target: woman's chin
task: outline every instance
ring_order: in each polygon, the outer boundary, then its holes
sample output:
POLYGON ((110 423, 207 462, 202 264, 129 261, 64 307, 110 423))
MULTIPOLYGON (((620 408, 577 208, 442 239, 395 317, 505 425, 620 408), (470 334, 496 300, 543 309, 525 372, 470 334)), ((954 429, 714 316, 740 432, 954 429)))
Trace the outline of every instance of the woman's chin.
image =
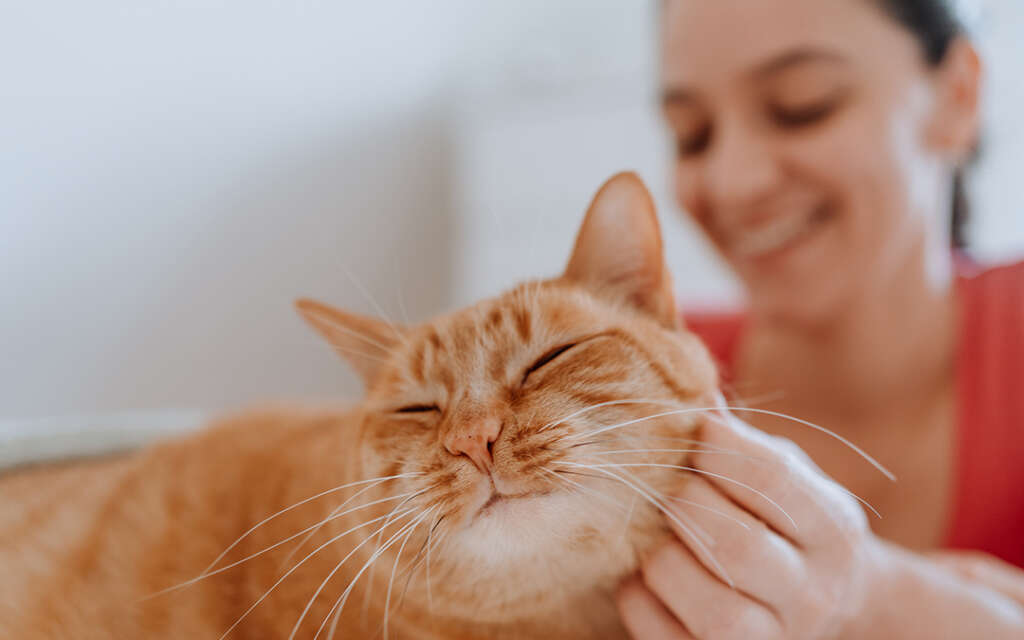
POLYGON ((752 314, 772 323, 806 327, 814 327, 832 323, 843 311, 842 298, 842 288, 838 278, 830 281, 819 277, 802 284, 779 285, 758 283, 750 288, 749 307, 752 314))

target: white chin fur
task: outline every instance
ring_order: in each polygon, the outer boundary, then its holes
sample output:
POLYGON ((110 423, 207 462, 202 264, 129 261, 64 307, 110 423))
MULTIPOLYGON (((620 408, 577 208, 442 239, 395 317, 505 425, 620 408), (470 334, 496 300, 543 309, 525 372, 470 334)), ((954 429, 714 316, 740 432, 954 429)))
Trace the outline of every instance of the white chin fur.
MULTIPOLYGON (((514 500, 498 505, 484 515, 475 517, 471 524, 456 534, 451 548, 457 548, 460 554, 472 557, 477 564, 497 568, 510 563, 517 564, 528 558, 546 562, 571 561, 566 552, 568 542, 574 534, 585 527, 612 532, 616 523, 608 517, 608 513, 582 501, 576 496, 564 493, 557 493, 531 498, 514 500)), ((620 517, 618 524, 620 531, 624 525, 620 517)))

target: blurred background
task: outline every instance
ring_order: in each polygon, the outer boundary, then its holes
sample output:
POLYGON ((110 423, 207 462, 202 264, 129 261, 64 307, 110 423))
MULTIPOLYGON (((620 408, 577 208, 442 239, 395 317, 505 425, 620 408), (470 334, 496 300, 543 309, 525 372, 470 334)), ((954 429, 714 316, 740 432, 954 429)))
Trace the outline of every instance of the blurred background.
MULTIPOLYGON (((412 322, 499 291, 523 278, 559 272, 587 202, 602 181, 618 169, 638 169, 656 194, 683 308, 731 303, 738 291, 668 197, 669 145, 657 113, 655 1, 523 0, 514 3, 444 0, 375 3, 249 0, 37 1, 3 4, 0 30, 0 434, 7 438, 100 424, 160 428, 197 422, 206 412, 273 400, 358 397, 359 385, 343 364, 302 325, 290 306, 294 297, 311 295, 350 309, 412 322)), ((1024 1, 987 0, 977 27, 989 67, 985 155, 973 177, 972 248, 986 262, 1024 252, 1024 192, 1017 155, 1024 146, 1024 95, 1019 78, 1024 54, 1024 1)))

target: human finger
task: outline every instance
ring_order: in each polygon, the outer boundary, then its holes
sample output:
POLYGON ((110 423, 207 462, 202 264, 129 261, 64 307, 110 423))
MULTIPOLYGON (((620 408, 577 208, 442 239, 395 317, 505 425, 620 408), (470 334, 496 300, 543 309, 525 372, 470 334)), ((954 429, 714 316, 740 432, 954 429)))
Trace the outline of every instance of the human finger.
POLYGON ((622 620, 634 640, 693 640, 695 639, 647 588, 638 576, 633 576, 622 584, 616 596, 616 601, 622 620))
POLYGON ((781 535, 801 547, 827 544, 846 531, 865 529, 866 520, 859 506, 842 488, 801 461, 794 444, 761 432, 728 413, 708 417, 701 426, 700 436, 711 448, 693 455, 692 461, 699 474, 781 535), (713 448, 728 449, 741 455, 719 455, 713 448))
POLYGON ((722 582, 706 570, 687 549, 677 542, 671 542, 658 549, 642 566, 641 574, 645 585, 692 634, 703 640, 730 640, 734 638, 753 638, 766 639, 778 637, 781 630, 779 622, 768 608, 722 582))
POLYGON ((714 574, 724 570, 726 575, 719 577, 760 601, 775 606, 787 601, 792 589, 799 588, 804 582, 806 572, 804 559, 800 551, 747 510, 741 507, 710 483, 698 477, 693 477, 684 481, 678 491, 667 499, 669 510, 678 517, 669 519, 671 528, 708 570, 714 574), (682 528, 679 524, 692 525, 703 534, 696 543, 694 531, 682 528))

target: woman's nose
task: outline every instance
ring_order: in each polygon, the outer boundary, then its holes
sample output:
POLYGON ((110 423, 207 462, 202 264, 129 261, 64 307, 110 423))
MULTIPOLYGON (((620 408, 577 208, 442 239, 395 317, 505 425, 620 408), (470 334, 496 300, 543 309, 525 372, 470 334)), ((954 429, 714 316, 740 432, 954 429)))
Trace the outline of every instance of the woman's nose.
POLYGON ((779 181, 781 173, 775 150, 765 135, 752 128, 736 124, 720 128, 705 157, 705 190, 712 203, 717 207, 728 210, 743 209, 755 204, 771 193, 779 181))

